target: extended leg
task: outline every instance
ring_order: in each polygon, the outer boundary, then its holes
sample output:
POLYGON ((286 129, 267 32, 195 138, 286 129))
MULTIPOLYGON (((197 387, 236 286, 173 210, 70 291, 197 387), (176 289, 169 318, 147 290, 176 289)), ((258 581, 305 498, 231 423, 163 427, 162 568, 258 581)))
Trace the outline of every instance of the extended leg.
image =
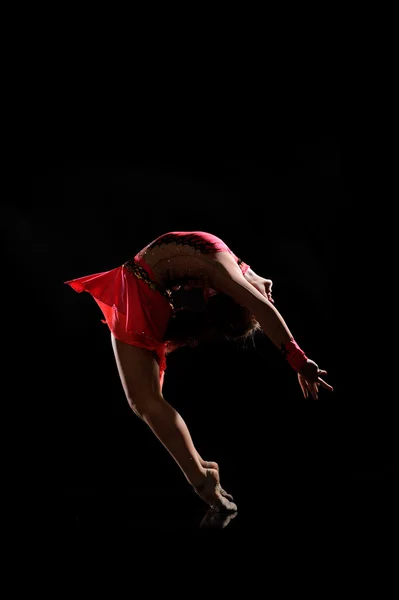
POLYGON ((129 404, 134 412, 145 421, 178 464, 189 482, 203 499, 218 510, 235 510, 237 507, 220 494, 219 473, 211 468, 206 468, 202 465, 200 456, 195 448, 187 426, 179 413, 164 399, 160 387, 158 364, 151 352, 145 349, 126 344, 118 340, 111 334, 112 345, 121 381, 129 404))

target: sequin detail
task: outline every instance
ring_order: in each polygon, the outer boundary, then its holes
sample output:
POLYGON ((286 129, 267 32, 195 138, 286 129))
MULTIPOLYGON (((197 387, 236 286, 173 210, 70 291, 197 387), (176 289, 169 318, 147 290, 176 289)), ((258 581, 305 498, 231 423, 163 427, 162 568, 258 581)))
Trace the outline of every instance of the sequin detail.
POLYGON ((144 268, 133 259, 131 259, 122 265, 132 274, 139 279, 143 280, 149 287, 153 291, 159 292, 165 297, 166 297, 171 307, 174 309, 173 299, 169 290, 165 289, 159 284, 149 278, 148 274, 144 268))
POLYGON ((143 249, 139 255, 150 250, 156 246, 159 246, 163 244, 175 243, 177 245, 186 245, 194 248, 194 249, 206 254, 210 254, 215 252, 215 247, 214 243, 207 240, 197 234, 190 234, 178 235, 170 233, 171 234, 166 234, 155 240, 143 249))

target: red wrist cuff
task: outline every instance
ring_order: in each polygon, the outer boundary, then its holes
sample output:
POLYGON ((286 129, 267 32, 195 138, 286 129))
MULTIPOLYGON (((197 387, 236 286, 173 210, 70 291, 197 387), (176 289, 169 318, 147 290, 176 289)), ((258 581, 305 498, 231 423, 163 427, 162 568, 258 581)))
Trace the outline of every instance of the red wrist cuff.
POLYGON ((295 371, 299 372, 307 361, 307 357, 295 341, 294 338, 287 343, 282 345, 282 352, 284 356, 287 360, 290 365, 295 371))

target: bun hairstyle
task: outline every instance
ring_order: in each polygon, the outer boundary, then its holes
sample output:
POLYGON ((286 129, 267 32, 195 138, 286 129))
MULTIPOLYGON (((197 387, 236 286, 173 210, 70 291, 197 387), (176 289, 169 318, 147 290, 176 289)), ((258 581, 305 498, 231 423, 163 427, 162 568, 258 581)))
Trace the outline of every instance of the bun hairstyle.
POLYGON ((258 330, 260 326, 255 316, 244 306, 237 303, 229 296, 221 292, 210 297, 205 301, 203 289, 198 287, 185 291, 182 286, 178 291, 169 291, 176 311, 169 321, 163 340, 168 343, 166 352, 170 353, 180 347, 187 346, 193 347, 205 341, 240 340, 244 341, 258 330))

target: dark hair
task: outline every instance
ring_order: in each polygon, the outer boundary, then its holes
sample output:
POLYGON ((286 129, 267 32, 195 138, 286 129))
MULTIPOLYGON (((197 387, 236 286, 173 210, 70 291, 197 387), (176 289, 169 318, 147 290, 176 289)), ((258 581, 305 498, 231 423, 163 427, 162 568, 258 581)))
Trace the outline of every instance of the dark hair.
POLYGON ((236 340, 245 342, 248 338, 253 336, 260 326, 255 316, 244 306, 237 303, 229 296, 220 291, 205 301, 202 288, 194 288, 188 291, 181 289, 177 292, 171 292, 171 296, 175 309, 174 314, 169 321, 163 341, 168 342, 166 353, 170 353, 183 346, 197 346, 200 342, 211 341, 236 340))

